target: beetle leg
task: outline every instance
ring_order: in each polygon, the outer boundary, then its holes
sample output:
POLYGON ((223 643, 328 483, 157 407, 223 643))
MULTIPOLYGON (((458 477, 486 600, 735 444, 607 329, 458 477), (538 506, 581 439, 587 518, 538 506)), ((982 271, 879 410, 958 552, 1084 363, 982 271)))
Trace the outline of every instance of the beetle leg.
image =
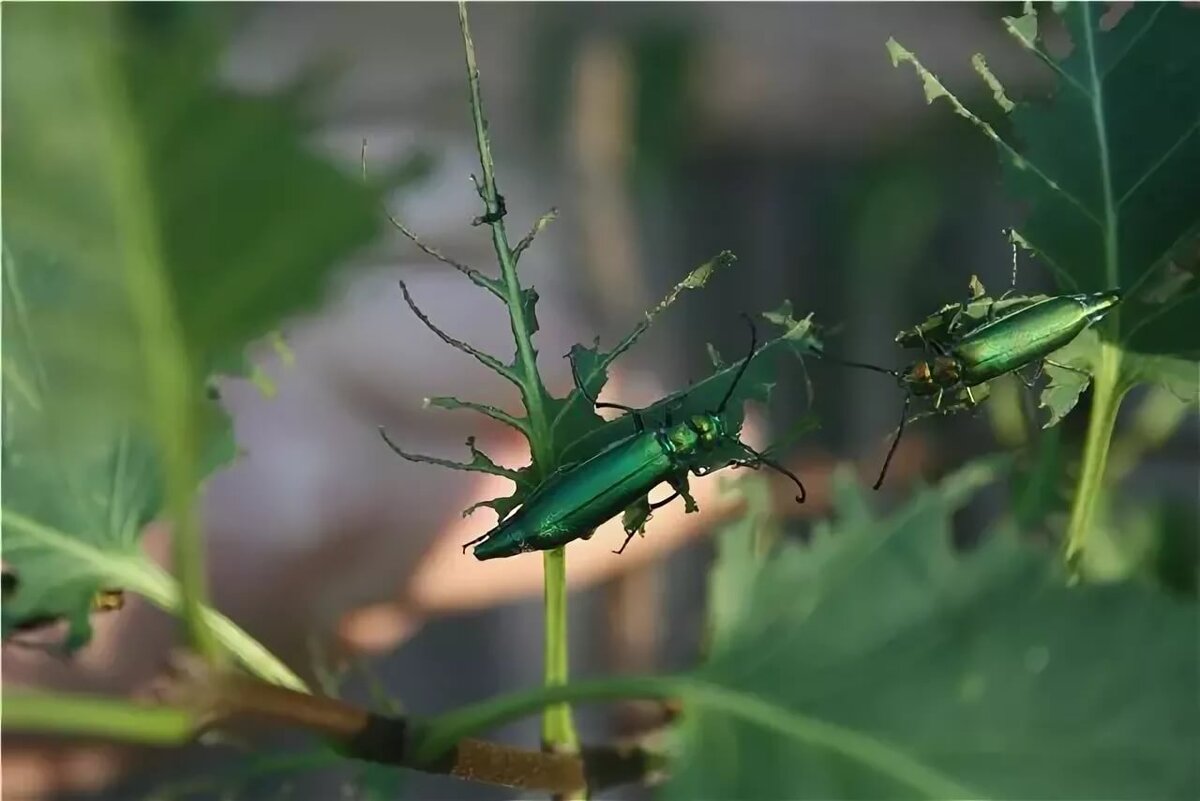
POLYGON ((636 531, 627 532, 626 538, 623 543, 621 547, 612 552, 617 555, 621 555, 637 532, 636 531))
POLYGON ((1035 383, 1041 375, 1043 371, 1043 364, 1038 362, 1035 372, 1028 378, 1025 377, 1020 370, 1014 371, 1014 373, 1028 389, 1032 390, 1035 386, 1035 383))
POLYGON ((939 389, 934 404, 934 409, 937 410, 941 408, 944 393, 944 389, 939 389))
POLYGON ((654 511, 672 502, 682 494, 678 490, 669 497, 661 501, 649 504, 649 510, 654 511))
POLYGON ((977 405, 977 402, 972 392, 972 388, 968 386, 965 389, 969 402, 971 406, 977 405))
POLYGON ((666 479, 675 491, 675 495, 665 501, 660 502, 652 505, 652 509, 660 507, 676 497, 683 497, 685 505, 685 513, 692 513, 698 511, 698 506, 695 500, 690 493, 689 483, 687 473, 685 472, 666 479))
POLYGON ((473 539, 462 546, 463 553, 465 554, 468 548, 481 543, 490 537, 490 531, 473 539))
POLYGON ((952 335, 961 322, 962 318, 966 312, 966 304, 960 302, 952 317, 947 325, 947 334, 952 335))
POLYGON ((1091 378, 1090 374, 1084 370, 1077 368, 1048 359, 1044 359, 1044 364, 1077 373, 1086 377, 1091 378))

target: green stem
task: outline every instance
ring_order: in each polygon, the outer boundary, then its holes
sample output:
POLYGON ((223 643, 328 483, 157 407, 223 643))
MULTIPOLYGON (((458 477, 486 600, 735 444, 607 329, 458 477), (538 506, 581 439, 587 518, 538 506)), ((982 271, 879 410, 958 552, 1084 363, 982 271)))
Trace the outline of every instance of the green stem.
MULTIPOLYGON (((266 648, 223 614, 203 604, 198 612, 200 620, 216 644, 249 671, 265 681, 301 692, 310 692, 306 683, 266 648)), ((138 572, 131 574, 124 586, 168 612, 178 614, 182 606, 180 587, 172 577, 156 565, 145 563, 138 572)))
POLYGON ((38 691, 8 690, 3 695, 3 725, 6 730, 91 736, 163 746, 184 744, 194 735, 195 720, 183 710, 166 707, 142 707, 123 700, 38 691))
POLYGON ((171 539, 174 566, 181 592, 181 617, 193 649, 211 659, 218 655, 217 645, 199 613, 206 600, 203 545, 194 503, 198 478, 196 468, 196 399, 201 395, 187 367, 189 358, 165 274, 163 247, 142 153, 147 151, 130 114, 131 101, 117 67, 120 58, 113 44, 102 37, 92 51, 92 78, 96 83, 96 96, 112 100, 108 128, 95 134, 108 144, 106 166, 116 232, 121 248, 119 260, 124 270, 124 286, 141 348, 151 412, 150 420, 161 450, 164 470, 166 505, 173 523, 171 539))
POLYGON ((1121 378, 1121 348, 1114 343, 1102 342, 1098 363, 1094 373, 1092 406, 1082 458, 1082 467, 1074 498, 1067 532, 1066 557, 1068 566, 1073 570, 1082 553, 1091 527, 1095 507, 1103 487, 1109 450, 1118 410, 1127 385, 1121 378))
MULTIPOLYGON (((502 215, 503 208, 497 190, 494 164, 483 109, 475 51, 464 0, 459 0, 458 13, 465 54, 471 107, 476 142, 482 173, 481 197, 484 201, 491 229, 493 245, 500 265, 504 297, 508 310, 517 352, 517 367, 521 375, 522 399, 528 414, 531 455, 536 477, 553 467, 553 445, 546 412, 546 392, 536 365, 536 358, 525 313, 524 296, 516 271, 516 257, 510 247, 502 215)), ((545 644, 544 683, 548 687, 565 684, 569 674, 566 608, 565 550, 560 548, 544 555, 545 644)), ((555 751, 578 751, 578 742, 569 707, 558 705, 547 709, 543 718, 542 735, 544 748, 555 751)))
POLYGON ((926 797, 957 798, 977 798, 981 795, 883 741, 854 730, 796 712, 756 695, 689 676, 648 676, 611 678, 556 687, 544 687, 491 700, 462 709, 433 721, 417 744, 417 759, 433 759, 464 738, 530 714, 551 704, 567 701, 579 702, 630 699, 683 699, 694 707, 719 713, 774 732, 811 747, 823 749, 863 765, 926 797))
MULTIPOLYGON (((544 553, 544 598, 545 608, 544 631, 545 648, 544 653, 544 684, 548 687, 566 685, 569 675, 566 576, 565 549, 561 548, 544 553)), ((545 708, 542 721, 542 742, 545 750, 577 752, 579 745, 569 705, 555 705, 545 708)))
POLYGON ((496 185, 495 169, 484 115, 474 46, 470 31, 465 2, 459 0, 458 11, 465 52, 475 137, 483 178, 481 195, 490 219, 493 245, 501 268, 504 296, 509 312, 512 331, 516 345, 518 368, 522 376, 522 398, 530 420, 530 437, 534 463, 545 469, 549 462, 552 451, 545 410, 545 389, 536 366, 536 354, 533 347, 525 314, 522 291, 516 269, 516 262, 509 244, 496 185))
MULTIPOLYGON (((11 528, 42 546, 76 562, 72 567, 96 575, 146 599, 170 614, 178 614, 182 606, 182 593, 178 581, 144 554, 108 553, 83 540, 14 511, 0 507, 0 518, 6 530, 11 528)), ((217 643, 252 672, 264 680, 303 692, 309 691, 305 683, 264 647, 224 615, 203 604, 199 612, 203 624, 217 643)))

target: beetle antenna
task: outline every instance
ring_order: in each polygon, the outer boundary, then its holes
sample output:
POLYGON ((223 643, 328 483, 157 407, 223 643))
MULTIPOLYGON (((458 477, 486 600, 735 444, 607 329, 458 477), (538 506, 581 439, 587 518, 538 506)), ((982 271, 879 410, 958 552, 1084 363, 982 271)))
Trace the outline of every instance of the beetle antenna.
POLYGON ((757 334, 755 326, 751 318, 744 311, 739 314, 745 320, 750 329, 751 338, 749 351, 725 395, 714 414, 719 415, 723 413, 728 403, 731 399, 738 384, 743 376, 756 352, 757 342, 757 334))
POLYGON ((896 451, 904 429, 912 395, 906 392, 899 425, 891 446, 888 452, 878 478, 873 487, 877 492, 881 487, 894 454, 896 451))
POLYGON ((571 365, 572 375, 575 386, 583 398, 590 402, 594 409, 607 408, 613 408, 625 411, 632 414, 636 415, 640 412, 632 407, 620 404, 605 402, 600 402, 588 392, 579 374, 576 362, 570 352, 563 356, 568 359, 571 365))
POLYGON ((802 481, 792 472, 774 460, 758 452, 744 443, 740 443, 742 447, 760 463, 765 465, 786 476, 795 482, 799 490, 800 494, 796 496, 796 502, 801 504, 805 502, 807 493, 802 481))
POLYGON ((820 359, 827 360, 837 364, 865 369, 889 375, 895 378, 899 378, 900 374, 898 371, 870 364, 842 359, 822 353, 816 355, 820 359))

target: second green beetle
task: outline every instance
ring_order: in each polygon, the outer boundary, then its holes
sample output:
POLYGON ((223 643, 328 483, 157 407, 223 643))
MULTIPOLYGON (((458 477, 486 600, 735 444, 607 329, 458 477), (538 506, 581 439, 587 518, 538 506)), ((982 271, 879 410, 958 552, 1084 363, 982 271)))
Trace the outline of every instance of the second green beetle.
POLYGON ((1048 359, 1120 303, 1121 291, 1112 291, 1051 296, 1019 306, 1016 310, 972 328, 960 336, 914 338, 919 327, 901 333, 896 340, 921 341, 928 355, 911 363, 902 372, 856 362, 844 363, 886 373, 895 377, 906 393, 898 429, 874 489, 880 488, 907 420, 912 397, 935 397, 934 408, 940 408, 946 394, 965 393, 967 408, 976 404, 973 388, 1005 374, 1015 373, 1036 362, 1071 370, 1076 369, 1048 359))

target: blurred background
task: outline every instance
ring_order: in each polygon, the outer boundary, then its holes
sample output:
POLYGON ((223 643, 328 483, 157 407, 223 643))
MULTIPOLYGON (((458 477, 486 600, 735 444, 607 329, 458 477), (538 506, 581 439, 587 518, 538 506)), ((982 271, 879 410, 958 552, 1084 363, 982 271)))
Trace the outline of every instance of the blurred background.
MULTIPOLYGON (((521 262, 524 283, 538 288, 542 367, 556 393, 570 387, 564 353, 575 342, 615 342, 687 272, 725 248, 737 253, 738 264, 674 306, 622 362, 612 392, 626 403, 645 404, 705 373, 709 341, 729 356, 745 346, 738 312, 774 309, 785 298, 830 328, 827 348, 848 358, 900 367, 894 333, 965 293, 972 273, 998 292, 1010 282, 1012 256, 1004 230, 1020 214, 1001 194, 994 147, 943 106, 928 107, 912 71, 892 68, 884 43, 895 36, 962 99, 989 99, 969 60, 978 51, 1013 95, 1046 93, 1051 78, 998 25, 1018 4, 486 3, 471 12, 500 183, 514 240, 552 206, 560 212, 521 262)), ((488 510, 462 522, 457 511, 498 488, 469 475, 405 462, 380 446, 376 425, 413 450, 459 459, 470 434, 513 466, 524 463, 521 447, 474 415, 423 409, 425 396, 448 395, 511 406, 510 386, 435 340, 406 308, 395 281, 402 276, 427 314, 455 336, 505 354, 510 335, 504 309, 394 231, 342 272, 323 309, 287 326, 288 359, 264 342, 253 352, 278 391, 267 399, 248 381, 223 385, 245 456, 210 482, 205 505, 213 594, 219 607, 308 676, 314 650, 365 655, 388 694, 414 713, 430 713, 540 681, 542 627, 536 556, 505 585, 509 565, 432 560, 492 524, 488 510)), ((223 70, 231 83, 250 90, 278 87, 317 64, 325 78, 320 145, 353 170, 379 171, 403 167, 406 178, 388 202, 392 213, 441 250, 489 273, 495 263, 487 230, 469 225, 481 208, 468 177, 477 168, 455 9, 448 3, 239 4, 223 70)), ((710 540, 689 533, 635 566, 598 568, 570 600, 573 675, 682 668, 694 663, 700 646, 710 540)), ((790 461, 818 484, 834 460, 860 460, 869 474, 899 413, 901 396, 886 377, 817 364, 781 377, 770 409, 761 410, 762 437, 784 431, 811 407, 822 423, 790 461)), ((195 747, 181 763, 152 754, 124 772, 107 750, 23 749, 6 737, 4 798, 63 797, 142 798, 192 772, 233 770, 238 750, 195 747)), ((135 602, 127 613, 97 622, 98 641, 71 666, 6 653, 6 679, 106 690, 134 690, 159 668, 172 635, 172 621, 135 602)), ((1003 423, 984 414, 930 421, 913 428, 909 464, 895 487, 1007 445, 1003 423)), ((1175 509, 1195 509, 1194 420, 1130 478, 1140 493, 1156 493, 1175 509)), ((328 799, 342 793, 347 776, 325 771, 281 789, 269 779, 229 796, 217 791, 193 797, 328 799)), ((414 773, 392 797, 500 799, 505 791, 414 773)), ((582 738, 596 740, 649 725, 652 709, 579 711, 582 738)), ((1016 285, 1023 294, 1048 290, 1051 276, 1023 258, 1016 285)), ((497 736, 531 746, 539 723, 532 719, 497 736)), ((352 672, 345 693, 366 702, 371 682, 352 672)), ((606 561, 615 542, 578 545, 606 561)), ((1065 422, 1064 437, 1078 439, 1085 414, 1065 422)))

